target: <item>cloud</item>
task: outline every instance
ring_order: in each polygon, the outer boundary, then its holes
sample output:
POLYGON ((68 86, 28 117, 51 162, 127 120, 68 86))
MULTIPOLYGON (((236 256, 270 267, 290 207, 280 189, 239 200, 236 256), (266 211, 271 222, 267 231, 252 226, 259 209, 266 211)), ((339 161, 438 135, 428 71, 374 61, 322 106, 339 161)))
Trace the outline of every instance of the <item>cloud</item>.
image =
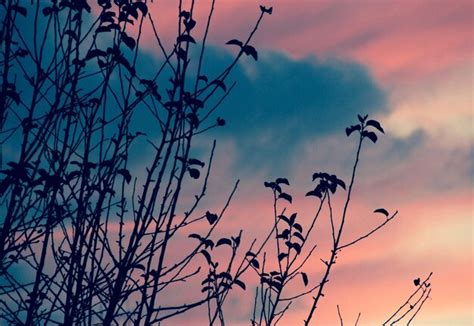
MULTIPOLYGON (((272 52, 263 52, 257 64, 250 60, 244 60, 231 75, 231 80, 237 81, 237 85, 218 113, 228 121, 227 127, 218 130, 215 135, 231 138, 235 141, 242 156, 238 167, 253 170, 268 167, 270 159, 272 171, 283 173, 292 155, 297 155, 296 150, 305 139, 343 131, 348 124, 352 123, 358 113, 384 112, 386 108, 384 93, 372 79, 367 70, 357 63, 338 60, 320 60, 314 57, 297 60, 292 59, 282 53, 272 52)), ((209 53, 207 60, 211 75, 221 66, 232 58, 225 52, 213 49, 209 53)))

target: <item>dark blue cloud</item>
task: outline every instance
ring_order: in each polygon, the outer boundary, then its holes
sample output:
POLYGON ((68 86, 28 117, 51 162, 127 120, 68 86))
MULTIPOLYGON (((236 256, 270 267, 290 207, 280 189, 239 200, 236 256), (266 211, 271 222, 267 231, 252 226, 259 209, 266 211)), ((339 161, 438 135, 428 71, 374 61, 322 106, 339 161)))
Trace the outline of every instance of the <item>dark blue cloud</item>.
MULTIPOLYGON (((357 114, 369 114, 387 109, 385 95, 373 79, 365 67, 357 63, 339 60, 321 60, 311 57, 300 60, 294 60, 280 53, 268 52, 261 54, 258 62, 249 59, 237 66, 230 79, 238 82, 231 95, 226 100, 218 113, 228 121, 227 127, 218 130, 214 135, 231 138, 236 141, 241 155, 241 161, 236 164, 245 169, 257 169, 268 166, 271 161, 274 172, 283 172, 287 166, 289 156, 297 155, 297 147, 304 139, 326 135, 336 132, 344 132, 344 128, 355 121, 357 114)), ((212 48, 208 53, 206 64, 211 74, 230 59, 229 54, 212 48)))

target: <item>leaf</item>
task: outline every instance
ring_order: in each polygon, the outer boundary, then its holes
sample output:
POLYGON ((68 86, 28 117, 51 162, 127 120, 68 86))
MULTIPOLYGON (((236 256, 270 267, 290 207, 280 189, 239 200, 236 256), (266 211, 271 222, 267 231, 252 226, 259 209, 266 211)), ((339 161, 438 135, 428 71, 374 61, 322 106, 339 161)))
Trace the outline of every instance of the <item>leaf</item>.
POLYGON ((136 2, 132 5, 136 6, 134 7, 141 11, 143 16, 146 16, 148 12, 148 8, 146 4, 142 2, 136 2))
POLYGON ((19 14, 25 17, 27 16, 27 9, 24 7, 16 5, 12 5, 11 8, 11 9, 15 11, 19 14))
POLYGON ((200 251, 200 253, 204 256, 206 260, 209 265, 213 262, 212 261, 210 254, 207 251, 203 249, 203 250, 200 251))
POLYGON ((300 232, 302 232, 302 227, 299 223, 295 223, 293 226, 293 228, 294 228, 300 232))
POLYGON ((244 290, 246 290, 246 286, 245 283, 239 280, 234 280, 234 283, 240 287, 244 290))
POLYGON ((284 199, 291 203, 292 203, 292 196, 286 193, 280 193, 278 197, 279 198, 284 199))
POLYGON ((384 130, 378 121, 374 120, 368 120, 366 124, 367 126, 371 126, 375 128, 381 132, 382 133, 384 133, 384 130))
POLYGON ((123 176, 127 184, 129 184, 131 180, 131 175, 129 171, 130 170, 124 169, 119 169, 118 171, 117 169, 117 174, 119 174, 123 176))
POLYGON ((255 61, 258 61, 258 55, 257 51, 253 46, 247 45, 242 48, 243 52, 247 55, 249 55, 253 57, 255 61))
POLYGON ((219 247, 221 245, 230 245, 228 246, 232 247, 232 243, 230 239, 226 238, 223 238, 219 239, 216 245, 216 247, 219 247))
POLYGON ((294 248, 298 255, 299 254, 301 253, 301 247, 298 243, 294 243, 292 244, 293 250, 294 248))
POLYGON ((218 218, 218 215, 216 214, 210 213, 208 210, 206 213, 206 218, 211 226, 212 225, 213 225, 218 218))
POLYGON ((184 20, 184 24, 185 26, 187 31, 191 31, 196 25, 196 21, 192 19, 190 19, 185 21, 184 20))
POLYGON ((336 177, 336 181, 337 185, 338 185, 345 190, 346 190, 346 186, 343 180, 339 179, 336 177))
POLYGON ((297 215, 297 213, 293 213, 290 217, 289 219, 290 221, 290 225, 293 225, 296 219, 297 215))
POLYGON ((275 182, 278 184, 285 184, 289 186, 290 184, 287 178, 277 178, 275 182))
POLYGON ((256 257, 256 254, 250 251, 249 250, 246 254, 246 258, 247 256, 252 257, 256 257))
POLYGON ((217 119, 217 125, 220 126, 225 126, 226 122, 225 120, 219 117, 217 119))
POLYGON ((357 130, 359 131, 361 130, 361 126, 359 125, 352 125, 354 126, 347 127, 345 131, 346 131, 346 135, 349 136, 355 131, 357 130))
POLYGON ((133 265, 133 268, 139 269, 145 271, 145 266, 141 264, 138 263, 138 264, 133 265))
POLYGON ((284 215, 280 215, 277 217, 283 220, 289 225, 291 225, 291 223, 289 219, 284 215))
POLYGON ((302 272, 301 273, 302 279, 305 286, 309 285, 308 284, 308 277, 306 273, 302 272))
POLYGON ((422 279, 418 278, 413 281, 415 286, 419 286, 421 281, 421 280, 422 279))
POLYGON ((202 80, 207 83, 208 83, 208 79, 207 76, 203 75, 200 75, 198 78, 198 80, 202 80))
POLYGON ((370 132, 364 131, 362 134, 363 137, 367 137, 368 138, 374 143, 376 143, 376 142, 378 138, 374 132, 370 132))
MULTIPOLYGON (((301 231, 299 232, 294 232, 293 235, 294 236, 301 240, 302 241, 304 241, 304 238, 302 234, 300 233, 301 231)), ((297 222, 295 225, 299 225, 297 222)))
POLYGON ((263 13, 267 13, 267 14, 271 15, 272 13, 273 8, 272 7, 266 8, 265 6, 261 5, 260 4, 260 8, 263 13))
POLYGON ((202 239, 202 237, 198 234, 193 233, 193 234, 188 235, 189 238, 193 238, 197 239, 201 241, 202 239))
POLYGON ((128 47, 132 50, 134 49, 136 45, 136 41, 131 37, 130 37, 124 32, 122 32, 122 40, 125 44, 128 47))
POLYGON ((379 208, 375 210, 374 209, 374 213, 380 213, 386 216, 387 218, 389 215, 389 214, 387 210, 383 208, 379 208))
POLYGON ((257 269, 259 269, 260 265, 257 259, 256 260, 255 258, 251 260, 250 263, 250 264, 256 268, 257 269))
POLYGON ((232 277, 229 273, 225 272, 223 272, 219 274, 218 277, 220 278, 224 278, 228 280, 232 281, 232 277))
POLYGON ((227 89, 225 83, 221 80, 215 79, 217 80, 215 80, 210 84, 214 84, 219 87, 225 92, 227 89))
POLYGON ((315 196, 321 199, 322 197, 322 195, 320 191, 316 191, 316 189, 314 190, 312 190, 306 193, 306 196, 315 196))
POLYGON ((199 170, 198 170, 194 168, 188 168, 188 171, 190 175, 193 179, 198 179, 200 176, 200 174, 199 170))
POLYGON ((207 287, 203 287, 201 291, 202 293, 210 291, 213 289, 212 286, 205 286, 207 287))
POLYGON ((229 41, 225 44, 232 45, 236 45, 242 48, 243 44, 242 42, 236 39, 233 39, 229 41))
POLYGON ((367 119, 368 115, 366 115, 363 117, 360 115, 358 115, 358 119, 361 123, 365 123, 363 122, 367 119))
POLYGON ((202 167, 204 167, 205 163, 197 159, 192 158, 188 160, 188 164, 191 165, 198 165, 202 167))
POLYGON ((286 257, 289 255, 286 253, 280 253, 278 256, 278 260, 281 261, 286 257))
POLYGON ((182 17, 186 19, 189 19, 190 15, 191 14, 187 11, 183 10, 179 15, 179 17, 182 17))
POLYGON ((177 43, 185 42, 192 43, 196 43, 193 37, 189 35, 185 34, 178 36, 177 41, 177 43))

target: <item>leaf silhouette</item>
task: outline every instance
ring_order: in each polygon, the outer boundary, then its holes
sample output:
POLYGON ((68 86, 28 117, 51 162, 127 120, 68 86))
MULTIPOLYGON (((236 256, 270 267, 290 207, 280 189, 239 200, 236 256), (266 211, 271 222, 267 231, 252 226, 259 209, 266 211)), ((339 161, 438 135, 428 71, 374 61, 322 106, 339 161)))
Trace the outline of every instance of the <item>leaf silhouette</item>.
POLYGON ((11 9, 15 11, 19 14, 25 17, 27 16, 27 9, 24 7, 17 5, 13 5, 12 4, 11 9))
POLYGON ((246 290, 246 287, 245 283, 241 281, 236 279, 235 281, 234 279, 234 283, 240 287, 244 290, 246 290))
POLYGON ((286 253, 280 253, 278 256, 278 260, 281 261, 286 257, 289 255, 286 253))
POLYGON ((226 238, 223 238, 219 239, 216 245, 216 247, 219 247, 221 245, 230 245, 228 246, 232 247, 232 243, 230 239, 226 238))
POLYGON ((278 197, 279 198, 284 199, 291 203, 292 203, 292 196, 286 193, 280 193, 278 197))
POLYGON ((227 89, 225 83, 221 80, 215 79, 217 80, 215 80, 210 84, 214 84, 221 88, 224 91, 228 90, 227 89))
POLYGON ((200 174, 199 170, 198 170, 194 168, 188 168, 188 171, 190 175, 193 179, 198 179, 200 176, 200 174))
POLYGON ((305 286, 309 285, 308 284, 308 277, 306 273, 302 272, 301 273, 302 279, 305 286))
POLYGON ((206 213, 206 218, 211 225, 213 225, 218 218, 217 214, 210 213, 208 210, 206 213))
POLYGON ((229 41, 225 44, 232 45, 236 45, 242 48, 243 44, 242 42, 236 39, 233 39, 229 41))
POLYGON ((177 43, 185 42, 192 43, 196 43, 196 42, 192 36, 185 34, 178 36, 177 41, 177 43))
POLYGON ((368 115, 366 115, 363 117, 360 115, 358 115, 358 118, 361 123, 365 123, 363 122, 367 119, 368 115))
POLYGON ((374 132, 370 132, 364 131, 362 134, 363 137, 366 137, 370 139, 373 143, 377 143, 376 142, 378 138, 377 136, 374 132))
POLYGON ((130 170, 124 169, 119 169, 118 171, 117 169, 117 174, 119 174, 123 176, 127 184, 129 184, 131 180, 131 175, 129 171, 130 170))
POLYGON ((187 237, 192 238, 193 238, 197 239, 201 241, 202 239, 202 237, 198 234, 192 233, 194 234, 191 234, 187 237))
POLYGON ((273 8, 272 7, 266 8, 265 6, 261 5, 260 4, 260 8, 263 13, 267 13, 267 14, 271 15, 272 13, 273 8))
POLYGON ((375 128, 381 132, 382 133, 384 133, 384 130, 378 121, 374 120, 368 120, 366 124, 367 126, 371 126, 375 128))
POLYGON ((287 178, 277 178, 275 182, 278 184, 283 184, 290 185, 290 184, 287 178))
POLYGON ((389 215, 389 214, 387 210, 383 208, 379 208, 379 209, 374 210, 374 213, 380 213, 386 216, 387 218, 389 215))
POLYGON ((209 265, 213 262, 212 261, 210 254, 207 251, 203 249, 203 250, 200 251, 200 252, 205 258, 209 265))
POLYGON ((219 117, 217 118, 217 122, 216 122, 218 126, 225 126, 226 122, 225 120, 219 117))
POLYGON ((124 32, 122 32, 122 40, 125 44, 128 47, 132 50, 134 49, 136 45, 136 41, 131 37, 130 37, 124 32))
POLYGON ((349 136, 355 131, 357 130, 359 131, 361 130, 361 126, 359 125, 352 125, 354 126, 347 127, 345 131, 346 131, 346 135, 349 136))
POLYGON ((198 165, 202 167, 204 167, 205 163, 197 159, 192 158, 188 160, 188 164, 191 165, 198 165))
POLYGON ((249 55, 253 57, 255 61, 258 61, 258 54, 256 50, 253 46, 247 45, 242 48, 243 52, 247 55, 249 55))
POLYGON ((148 12, 148 8, 146 4, 143 2, 136 2, 132 4, 136 7, 134 8, 136 8, 141 11, 143 16, 146 16, 148 12))
POLYGON ((421 282, 421 280, 422 279, 418 278, 413 281, 415 286, 419 286, 421 282))
POLYGON ((253 258, 255 259, 253 259, 250 261, 251 265, 255 267, 257 269, 259 269, 260 265, 257 259, 253 258))

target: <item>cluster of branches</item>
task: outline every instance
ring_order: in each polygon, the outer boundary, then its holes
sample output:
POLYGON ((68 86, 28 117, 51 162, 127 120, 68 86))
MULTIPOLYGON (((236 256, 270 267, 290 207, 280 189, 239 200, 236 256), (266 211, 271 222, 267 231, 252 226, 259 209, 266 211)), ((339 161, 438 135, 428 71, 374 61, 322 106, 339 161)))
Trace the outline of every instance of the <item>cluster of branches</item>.
POLYGON ((230 73, 243 55, 258 60, 258 51, 250 44, 264 17, 273 11, 261 5, 255 24, 244 41, 233 39, 227 43, 237 49, 234 59, 215 76, 205 75, 204 58, 215 6, 212 0, 200 39, 196 37, 195 0, 177 2, 177 29, 172 46, 168 50, 153 18, 148 1, 119 0, 37 1, 1 0, 0 7, 4 14, 1 30, 0 163, 0 320, 9 324, 55 324, 74 325, 149 324, 158 323, 201 306, 207 306, 209 324, 224 323, 224 304, 232 287, 246 289, 242 276, 250 268, 258 273, 262 285, 257 293, 253 323, 274 325, 293 300, 317 290, 311 311, 305 323, 310 323, 339 251, 369 236, 397 215, 389 215, 383 224, 358 238, 343 244, 341 239, 363 138, 376 139, 375 132, 366 130, 370 126, 383 132, 379 124, 365 117, 347 133, 358 130, 361 136, 343 215, 338 222, 330 212, 333 246, 323 279, 306 292, 288 297, 283 296, 284 287, 299 274, 308 285, 308 276, 301 270, 315 249, 313 245, 305 256, 300 256, 324 204, 331 208, 331 197, 338 187, 346 189, 344 182, 333 175, 318 173, 312 177, 319 185, 309 194, 320 198, 319 207, 306 234, 294 215, 277 214, 277 200, 291 200, 291 196, 281 191, 281 184, 290 184, 285 178, 266 184, 274 193, 274 227, 258 245, 255 239, 244 256, 240 254, 242 230, 226 237, 216 238, 215 233, 237 188, 238 181, 219 212, 210 212, 200 207, 206 194, 215 147, 215 141, 207 160, 195 157, 193 142, 196 136, 226 123, 214 114, 236 83, 227 86, 230 73), (140 49, 144 28, 152 29, 156 46, 162 57, 161 63, 142 72, 143 53, 140 49), (175 304, 165 299, 177 284, 197 279, 202 291, 175 304), (276 245, 278 269, 266 272, 266 247, 273 240, 276 245), (137 169, 133 151, 146 154, 143 169, 137 169), (193 183, 200 187, 191 202, 185 186, 193 183), (189 248, 175 252, 184 235, 189 235, 189 248), (188 233, 194 225, 206 225, 206 233, 188 233), (148 136, 140 125, 145 121, 154 126, 148 136), (278 310, 283 302, 288 302, 282 312, 278 310))
MULTIPOLYGON (((290 185, 288 178, 278 178, 272 182, 265 182, 265 187, 270 188, 273 194, 274 226, 272 230, 275 257, 269 257, 264 251, 262 268, 260 268, 256 255, 251 252, 246 253, 251 260, 253 266, 260 278, 260 286, 256 289, 252 325, 275 325, 289 309, 294 300, 315 293, 312 304, 303 325, 309 325, 314 316, 318 304, 324 295, 324 289, 329 281, 329 277, 340 253, 346 248, 350 247, 367 238, 385 226, 397 216, 398 210, 391 214, 384 208, 375 209, 374 213, 384 216, 383 221, 365 233, 353 239, 343 241, 343 236, 349 215, 349 206, 355 183, 363 143, 366 139, 376 144, 378 137, 376 133, 384 133, 384 130, 378 121, 358 115, 358 123, 345 129, 347 137, 357 131, 358 136, 358 143, 351 175, 349 185, 335 175, 323 172, 317 172, 313 174, 312 181, 316 183, 315 189, 307 192, 306 196, 319 198, 314 215, 306 230, 299 220, 297 213, 286 214, 287 207, 279 209, 280 201, 292 203, 292 196, 281 187, 290 185), (322 214, 325 205, 327 210, 327 222, 330 226, 331 245, 327 260, 320 258, 323 268, 322 277, 315 282, 310 282, 308 274, 304 272, 305 265, 313 263, 311 258, 316 255, 316 245, 307 240, 317 229, 317 222, 322 214), (331 201, 338 189, 345 191, 345 197, 342 212, 338 214, 331 201), (307 289, 296 293, 293 286, 295 282, 302 282, 307 289), (278 262, 269 269, 265 268, 267 262, 278 262)), ((421 286, 418 278, 414 285, 419 286, 416 292, 397 311, 387 322, 394 318, 391 325, 401 321, 408 314, 420 303, 414 317, 430 294, 429 283, 424 282, 421 286), (408 303, 421 289, 423 293, 414 305, 408 303), (411 308, 403 314, 395 318, 407 305, 411 308)))

